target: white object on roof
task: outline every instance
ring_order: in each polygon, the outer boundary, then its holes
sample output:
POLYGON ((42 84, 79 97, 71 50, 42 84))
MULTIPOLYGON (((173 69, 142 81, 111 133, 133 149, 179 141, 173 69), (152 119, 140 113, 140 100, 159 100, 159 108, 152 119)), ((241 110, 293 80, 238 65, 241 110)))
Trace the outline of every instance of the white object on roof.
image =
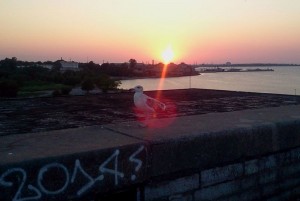
MULTIPOLYGON (((143 93, 143 87, 139 85, 138 85, 132 89, 135 93, 134 94, 134 103, 138 110, 142 111, 145 115, 145 123, 152 115, 155 111, 156 108, 158 107, 164 110, 166 109, 166 105, 163 103, 151 97, 150 97, 143 93)), ((140 126, 148 126, 144 124, 143 124, 140 126)))

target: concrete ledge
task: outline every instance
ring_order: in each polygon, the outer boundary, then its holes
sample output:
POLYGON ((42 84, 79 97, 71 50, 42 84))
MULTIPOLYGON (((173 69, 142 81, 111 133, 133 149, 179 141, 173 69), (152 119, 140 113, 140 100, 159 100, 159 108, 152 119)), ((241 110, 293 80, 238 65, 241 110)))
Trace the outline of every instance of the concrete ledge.
MULTIPOLYGON (((83 198, 90 194, 98 194, 121 190, 145 183, 156 180, 161 177, 166 178, 171 177, 190 178, 183 176, 197 174, 203 170, 208 170, 201 173, 203 185, 209 185, 217 181, 223 183, 225 177, 209 178, 211 168, 216 168, 231 178, 237 175, 231 171, 219 168, 227 165, 233 169, 239 167, 239 161, 247 161, 247 174, 254 174, 261 166, 257 167, 257 163, 266 160, 266 166, 271 165, 272 157, 264 159, 265 155, 295 148, 300 146, 300 106, 284 106, 279 107, 223 113, 212 113, 204 115, 188 116, 171 119, 161 119, 153 120, 151 124, 157 126, 152 128, 140 128, 136 122, 130 122, 113 125, 99 126, 30 134, 14 135, 1 137, 0 144, 0 194, 4 200, 30 199, 35 200, 59 200, 83 198), (229 166, 233 163, 238 165, 229 166)), ((147 192, 157 192, 153 198, 164 193, 156 190, 150 186, 147 192)), ((203 191, 195 195, 202 197, 203 191)), ((175 194, 181 191, 174 189, 175 194)))
POLYGON ((72 129, 41 133, 14 135, 1 137, 0 148, 0 190, 1 200, 17 200, 17 198, 22 198, 28 200, 61 200, 74 199, 80 197, 84 197, 89 194, 95 194, 117 190, 144 181, 146 176, 147 158, 147 145, 143 141, 130 137, 109 131, 100 127, 86 127, 88 128, 72 129))
POLYGON ((189 116, 172 119, 162 119, 153 121, 153 125, 159 125, 158 128, 141 129, 134 123, 124 123, 116 126, 112 125, 105 126, 110 129, 117 132, 124 133, 149 142, 152 157, 151 162, 151 167, 149 171, 150 177, 158 176, 168 174, 179 171, 193 169, 203 169, 216 166, 221 166, 232 161, 246 159, 264 155, 293 147, 300 146, 300 105, 295 106, 288 106, 231 112, 225 113, 212 113, 204 115, 189 116))
POLYGON ((54 157, 87 152, 93 151, 97 151, 105 149, 112 149, 120 147, 142 143, 143 141, 117 133, 110 131, 99 126, 95 126, 91 127, 86 127, 73 129, 61 130, 47 132, 16 135, 10 135, 1 137, 0 152, 0 165, 11 163, 19 163, 19 162, 48 157, 54 157))

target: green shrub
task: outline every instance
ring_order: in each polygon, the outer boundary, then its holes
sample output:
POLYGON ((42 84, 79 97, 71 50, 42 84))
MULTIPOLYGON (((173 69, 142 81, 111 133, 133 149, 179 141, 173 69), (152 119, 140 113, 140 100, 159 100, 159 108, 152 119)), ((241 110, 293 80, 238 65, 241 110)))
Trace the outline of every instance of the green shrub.
POLYGON ((121 83, 121 81, 117 81, 112 79, 107 75, 104 74, 97 77, 95 82, 97 87, 103 91, 105 93, 107 93, 108 90, 114 90, 118 88, 118 87, 121 83))
POLYGON ((26 82, 22 88, 21 89, 22 91, 31 92, 41 91, 50 90, 54 90, 59 89, 65 86, 66 85, 60 84, 52 83, 37 81, 29 81, 31 82, 26 82))
POLYGON ((81 84, 81 89, 87 92, 88 94, 89 92, 89 91, 94 89, 95 87, 93 81, 90 79, 85 79, 81 84))

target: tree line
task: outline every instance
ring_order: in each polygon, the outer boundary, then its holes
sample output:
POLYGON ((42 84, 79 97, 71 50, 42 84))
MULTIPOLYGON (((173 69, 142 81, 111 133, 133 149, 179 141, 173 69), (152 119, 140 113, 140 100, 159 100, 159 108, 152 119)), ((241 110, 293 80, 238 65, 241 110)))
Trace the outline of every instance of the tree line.
POLYGON ((62 87, 53 92, 54 95, 68 94, 74 86, 81 86, 81 88, 87 92, 97 87, 106 93, 109 90, 116 89, 120 86, 121 82, 111 77, 117 76, 129 76, 131 73, 131 68, 129 68, 137 63, 133 58, 129 63, 125 63, 120 66, 116 66, 115 64, 103 63, 102 65, 96 64, 92 61, 85 63, 79 63, 79 71, 75 71, 67 70, 62 72, 61 69, 60 59, 54 62, 48 61, 43 63, 41 62, 34 62, 20 61, 16 57, 8 58, 0 61, 0 97, 17 97, 19 90, 25 87, 51 84, 61 84, 62 87), (54 66, 50 69, 43 67, 45 64, 54 66))

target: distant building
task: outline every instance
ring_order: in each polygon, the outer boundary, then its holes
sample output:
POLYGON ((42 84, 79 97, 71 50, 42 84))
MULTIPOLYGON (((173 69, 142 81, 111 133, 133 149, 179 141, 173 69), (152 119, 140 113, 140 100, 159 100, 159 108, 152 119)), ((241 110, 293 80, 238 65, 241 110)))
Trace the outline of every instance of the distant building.
POLYGON ((165 73, 166 76, 174 77, 175 76, 184 76, 193 75, 197 74, 197 73, 193 67, 184 63, 177 64, 171 63, 167 65, 167 69, 165 65, 166 64, 160 63, 153 65, 149 64, 137 63, 132 70, 135 75, 146 76, 152 76, 157 77, 161 76, 164 70, 166 70, 165 73))
POLYGON ((171 76, 181 76, 192 75, 194 70, 191 66, 184 63, 180 63, 179 65, 173 64, 175 63, 170 63, 168 66, 168 72, 169 70, 168 74, 171 76))
POLYGON ((61 69, 59 70, 64 71, 70 70, 75 71, 79 71, 79 67, 78 62, 71 61, 67 62, 69 61, 60 61, 61 67, 61 69))
POLYGON ((51 70, 53 67, 53 65, 49 64, 41 64, 41 67, 46 68, 51 70))
POLYGON ((136 74, 144 74, 146 69, 145 70, 145 65, 142 63, 136 63, 133 69, 133 73, 136 74))

